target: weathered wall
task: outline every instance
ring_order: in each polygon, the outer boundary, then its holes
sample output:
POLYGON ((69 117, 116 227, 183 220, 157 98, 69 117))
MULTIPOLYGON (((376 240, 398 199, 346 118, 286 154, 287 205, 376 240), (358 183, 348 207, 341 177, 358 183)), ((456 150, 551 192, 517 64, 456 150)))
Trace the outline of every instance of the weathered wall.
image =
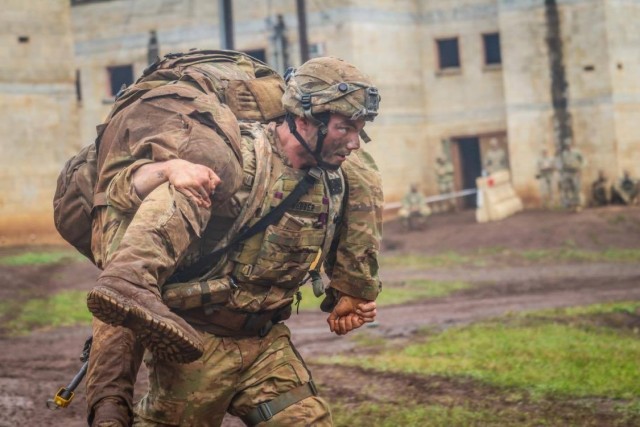
POLYGON ((71 32, 69 0, 4 0, 0 17, 0 82, 0 141, 2 155, 0 159, 0 244, 20 240, 27 236, 34 239, 44 232, 50 232, 53 228, 51 203, 57 175, 64 161, 79 148, 77 104, 75 90, 75 70, 73 62, 73 42, 71 32))
MULTIPOLYGON (((634 125, 640 111, 640 25, 640 3, 634 0, 370 0, 331 0, 307 3, 309 43, 321 46, 323 54, 344 57, 372 76, 383 96, 380 118, 366 127, 374 141, 368 148, 380 162, 388 202, 399 200, 410 182, 418 182, 429 195, 437 192, 433 166, 444 139, 495 134, 506 133, 514 186, 527 206, 536 206, 539 198, 534 165, 542 147, 553 152, 559 143, 558 118, 565 114, 564 128, 587 159, 583 182, 586 189, 599 168, 606 170, 611 177, 619 176, 625 167, 640 175, 640 127, 634 125), (451 72, 438 72, 435 38, 459 36, 461 69, 451 72), (483 58, 482 33, 500 32, 503 65, 486 68, 483 58), (556 4, 557 28, 550 33, 549 4, 556 4), (563 51, 559 59, 553 49, 554 44, 563 51), (564 81, 567 85, 566 92, 558 89, 564 81)), ((219 48, 218 1, 200 0, 115 0, 71 7, 66 0, 6 0, 1 20, 0 40, 4 49, 0 50, 0 99, 3 155, 0 206, 0 222, 6 224, 31 214, 50 226, 50 201, 55 175, 68 155, 94 138, 96 126, 111 108, 107 66, 133 64, 136 76, 147 66, 147 45, 151 29, 157 31, 161 54, 193 48, 219 48), (75 100, 74 79, 76 66, 80 72, 82 103, 75 100), (20 35, 30 36, 28 43, 17 43, 20 35)), ((277 15, 284 16, 291 64, 300 64, 295 3, 289 0, 254 1, 234 0, 235 48, 243 50, 264 49, 269 62, 276 56, 272 27, 277 15)))
POLYGON ((637 124, 640 116, 640 48, 640 24, 640 3, 632 0, 609 0, 606 4, 607 30, 607 37, 609 48, 609 57, 608 68, 611 75, 613 91, 611 98, 615 131, 613 144, 615 148, 618 177, 624 169, 629 169, 637 178, 640 174, 640 128, 637 124))
POLYGON ((514 186, 528 206, 536 205, 538 201, 537 183, 531 179, 535 173, 535 160, 543 147, 554 153, 561 142, 558 132, 558 109, 553 108, 554 79, 564 79, 566 86, 564 93, 572 142, 583 153, 586 163, 583 173, 583 190, 586 196, 592 180, 601 168, 611 177, 619 176, 623 167, 621 161, 626 155, 637 156, 638 134, 633 126, 631 117, 638 107, 638 96, 619 95, 615 92, 629 94, 638 88, 637 67, 638 53, 631 51, 630 46, 638 37, 637 26, 631 23, 638 8, 629 2, 606 2, 602 0, 560 0, 556 2, 559 24, 557 28, 561 51, 560 65, 552 66, 552 55, 558 55, 558 51, 552 51, 549 37, 553 37, 552 25, 549 19, 549 5, 541 0, 524 1, 500 0, 500 23, 503 45, 505 96, 507 107, 508 129, 514 186), (616 57, 624 57, 629 69, 619 70, 616 57), (628 40, 628 48, 624 49, 620 37, 628 40), (620 73, 627 79, 619 84, 620 73), (632 112, 618 115, 618 111, 632 112), (623 154, 623 145, 627 151, 623 154))

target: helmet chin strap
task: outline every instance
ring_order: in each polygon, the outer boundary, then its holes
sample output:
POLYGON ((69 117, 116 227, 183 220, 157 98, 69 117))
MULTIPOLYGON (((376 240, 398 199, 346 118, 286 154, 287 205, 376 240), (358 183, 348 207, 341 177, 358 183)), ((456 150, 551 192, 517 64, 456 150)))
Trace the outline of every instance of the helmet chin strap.
POLYGON ((323 160, 321 154, 323 143, 327 133, 326 125, 320 121, 316 120, 319 124, 319 128, 317 134, 317 142, 315 151, 311 149, 309 145, 299 133, 295 122, 295 117, 291 114, 286 114, 285 119, 289 127, 290 131, 307 152, 313 157, 316 162, 318 167, 328 170, 337 170, 340 166, 328 163, 323 160))

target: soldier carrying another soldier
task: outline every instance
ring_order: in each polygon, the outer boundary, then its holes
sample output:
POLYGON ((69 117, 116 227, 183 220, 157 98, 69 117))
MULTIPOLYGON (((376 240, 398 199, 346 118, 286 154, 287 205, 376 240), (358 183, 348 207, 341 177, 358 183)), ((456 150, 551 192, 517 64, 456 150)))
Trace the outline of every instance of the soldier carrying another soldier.
POLYGON ((283 323, 309 274, 317 278, 321 264, 330 279, 322 309, 327 311, 330 330, 342 336, 376 317, 375 300, 380 289, 377 258, 381 229, 382 195, 380 177, 372 159, 359 148, 364 125, 376 117, 380 95, 368 77, 352 65, 335 58, 313 58, 289 75, 282 100, 286 114, 284 121, 265 124, 238 121, 212 90, 216 64, 199 63, 173 84, 153 88, 114 117, 103 132, 102 143, 109 142, 109 151, 101 151, 98 187, 110 202, 99 208, 94 220, 94 257, 104 270, 87 300, 94 317, 94 339, 87 384, 91 423, 97 426, 129 426, 132 390, 144 346, 149 351, 150 389, 135 408, 135 425, 220 425, 226 411, 250 425, 333 425, 327 403, 319 397, 306 365, 291 342, 289 330, 283 323))

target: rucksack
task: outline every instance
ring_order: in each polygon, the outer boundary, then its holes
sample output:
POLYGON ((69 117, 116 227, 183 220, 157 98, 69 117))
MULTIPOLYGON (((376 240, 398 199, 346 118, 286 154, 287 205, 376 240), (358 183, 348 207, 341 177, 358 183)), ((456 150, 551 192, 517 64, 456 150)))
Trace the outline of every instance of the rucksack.
POLYGON ((284 115, 281 99, 284 89, 284 83, 278 73, 260 61, 240 52, 208 50, 196 50, 185 53, 169 54, 148 67, 134 84, 120 91, 116 97, 116 101, 104 123, 97 127, 97 137, 95 142, 84 147, 67 161, 59 174, 53 202, 55 226, 61 236, 95 264, 91 249, 92 215, 94 208, 106 205, 105 193, 95 191, 100 166, 98 153, 110 148, 101 142, 102 134, 112 119, 120 112, 150 90, 181 80, 192 83, 205 93, 215 94, 221 102, 229 106, 239 121, 257 121, 265 123, 284 115), (213 68, 206 65, 213 64, 213 68))
POLYGON ((82 254, 94 262, 91 247, 91 231, 92 211, 94 204, 94 190, 97 179, 97 158, 96 145, 93 143, 83 148, 66 162, 58 177, 55 194, 53 199, 54 221, 56 228, 62 237, 76 248, 82 254))

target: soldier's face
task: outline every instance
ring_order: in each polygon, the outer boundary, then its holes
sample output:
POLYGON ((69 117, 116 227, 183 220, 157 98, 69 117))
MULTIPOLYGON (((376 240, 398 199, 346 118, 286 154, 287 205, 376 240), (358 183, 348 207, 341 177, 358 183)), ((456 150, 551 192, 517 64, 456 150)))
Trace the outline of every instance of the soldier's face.
POLYGON ((359 133, 364 127, 365 123, 364 119, 352 120, 338 114, 332 114, 328 123, 328 131, 323 143, 321 154, 323 160, 328 163, 335 166, 340 166, 351 152, 360 148, 360 138, 359 133))

